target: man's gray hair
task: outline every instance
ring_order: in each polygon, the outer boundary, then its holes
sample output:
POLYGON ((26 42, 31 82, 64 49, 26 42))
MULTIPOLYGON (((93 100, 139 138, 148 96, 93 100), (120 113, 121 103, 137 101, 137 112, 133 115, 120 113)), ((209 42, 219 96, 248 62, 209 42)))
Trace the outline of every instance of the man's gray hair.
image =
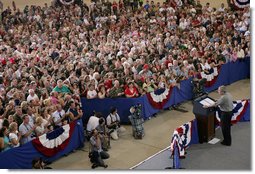
POLYGON ((223 85, 221 86, 220 87, 222 93, 226 93, 227 91, 226 86, 223 85))

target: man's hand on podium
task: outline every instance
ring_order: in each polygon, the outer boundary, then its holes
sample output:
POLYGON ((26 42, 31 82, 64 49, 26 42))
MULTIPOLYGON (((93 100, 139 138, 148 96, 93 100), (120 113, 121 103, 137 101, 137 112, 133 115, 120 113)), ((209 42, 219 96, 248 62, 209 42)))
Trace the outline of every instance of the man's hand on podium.
POLYGON ((203 105, 203 108, 209 108, 209 106, 207 105, 203 105))

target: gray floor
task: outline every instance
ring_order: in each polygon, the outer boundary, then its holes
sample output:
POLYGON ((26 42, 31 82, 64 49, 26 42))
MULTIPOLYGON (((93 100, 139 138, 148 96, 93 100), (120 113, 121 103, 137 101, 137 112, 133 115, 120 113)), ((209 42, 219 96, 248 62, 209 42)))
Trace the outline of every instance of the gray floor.
POLYGON ((165 169, 167 167, 172 167, 173 161, 174 160, 170 158, 171 152, 169 147, 166 149, 161 151, 157 154, 154 155, 148 159, 147 159, 140 164, 136 166, 132 167, 132 169, 139 170, 158 170, 165 169))
MULTIPOLYGON (((215 144, 211 144, 207 143, 191 145, 187 152, 185 159, 180 159, 181 168, 188 170, 243 170, 247 171, 251 170, 251 131, 250 122, 240 122, 232 126, 232 135, 233 143, 231 147, 221 145, 220 141, 215 144)), ((133 167, 133 169, 138 170, 159 170, 164 169, 167 167, 173 167, 173 161, 170 157, 170 152, 169 148, 168 148, 142 162, 138 165, 133 167)), ((220 128, 216 130, 216 138, 222 139, 221 129, 220 128)))
MULTIPOLYGON (((191 145, 187 151, 186 158, 181 160, 181 167, 190 170, 251 170, 251 129, 250 122, 240 122, 231 127, 232 131, 232 146, 224 146, 220 144, 220 140, 217 144, 211 144, 207 143, 191 145)), ((222 134, 220 128, 216 130, 216 137, 222 140, 222 134)))

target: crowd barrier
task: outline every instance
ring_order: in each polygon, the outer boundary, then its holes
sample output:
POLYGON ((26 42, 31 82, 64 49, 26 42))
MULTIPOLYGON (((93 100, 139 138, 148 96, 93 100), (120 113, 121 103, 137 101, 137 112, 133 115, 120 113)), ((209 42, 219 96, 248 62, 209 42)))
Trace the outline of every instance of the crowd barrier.
MULTIPOLYGON (((129 110, 131 106, 138 104, 142 104, 142 112, 144 119, 147 119, 154 114, 160 111, 160 109, 156 109, 152 106, 148 100, 148 97, 146 95, 136 98, 117 98, 95 99, 89 100, 82 97, 82 107, 84 114, 82 119, 75 121, 75 125, 74 130, 69 142, 65 148, 61 149, 53 156, 46 156, 42 153, 34 146, 32 142, 27 143, 18 148, 14 148, 4 152, 0 152, 0 169, 31 169, 32 165, 32 160, 39 157, 50 162, 54 161, 63 156, 80 147, 84 147, 84 139, 83 120, 87 119, 92 115, 94 111, 102 112, 105 117, 109 114, 109 110, 112 106, 116 107, 123 123, 129 123, 128 117, 130 114, 129 110)), ((250 76, 250 58, 246 58, 244 62, 229 63, 222 65, 217 79, 213 86, 205 89, 208 92, 212 91, 216 89, 221 85, 227 85, 239 80, 251 77, 250 76)), ((175 87, 171 90, 171 94, 169 98, 162 108, 163 109, 167 108, 171 106, 182 102, 191 99, 193 95, 192 90, 191 78, 180 83, 180 89, 175 87)), ((198 137, 196 127, 192 126, 193 138, 190 140, 193 144, 198 142, 198 137)), ((244 116, 241 120, 245 121, 249 120, 249 116, 244 116)))
MULTIPOLYGON (((73 130, 72 134, 70 136, 70 140, 66 145, 59 149, 56 149, 55 155, 51 156, 47 156, 42 153, 33 145, 32 141, 25 144, 19 147, 10 149, 6 151, 0 153, 0 168, 3 169, 31 169, 32 167, 32 160, 39 157, 46 161, 51 162, 52 162, 67 154, 71 152, 75 149, 80 148, 84 146, 84 132, 82 120, 80 119, 69 124, 73 124, 74 129, 73 130)), ((55 130, 53 133, 58 131, 59 130, 55 130)))
MULTIPOLYGON (((197 120, 195 119, 175 129, 174 133, 172 134, 170 147, 171 153, 173 157, 173 161, 172 168, 176 169, 181 168, 181 164, 180 159, 181 158, 185 156, 185 152, 187 148, 188 147, 189 147, 193 144, 198 144, 199 142, 198 132, 197 125, 197 120)), ((231 122, 234 124, 238 122, 245 122, 250 121, 250 100, 241 100, 237 102, 241 102, 239 104, 244 103, 241 107, 234 102, 234 111, 231 122)), ((215 122, 215 128, 217 128, 219 122, 215 122)), ((218 120, 217 116, 217 112, 216 115, 216 120, 218 120)))
MULTIPOLYGON (((138 104, 138 103, 143 105, 142 113, 145 120, 146 120, 154 114, 159 112, 160 110, 152 106, 148 100, 147 94, 137 98, 116 98, 94 99, 90 99, 82 98, 81 100, 82 102, 83 114, 84 112, 83 119, 85 123, 91 115, 93 115, 93 111, 102 112, 105 118, 109 115, 109 111, 111 107, 116 107, 120 116, 122 123, 128 123, 129 121, 128 117, 130 114, 129 110, 131 106, 138 104)), ((250 58, 248 57, 241 62, 237 61, 238 62, 230 62, 225 64, 221 66, 218 77, 213 85, 205 88, 205 92, 210 92, 216 89, 222 85, 228 85, 237 81, 250 77, 250 58)), ((176 87, 173 88, 169 99, 164 105, 162 109, 164 109, 176 104, 192 99, 193 95, 192 88, 192 78, 188 79, 180 82, 180 89, 176 87)))

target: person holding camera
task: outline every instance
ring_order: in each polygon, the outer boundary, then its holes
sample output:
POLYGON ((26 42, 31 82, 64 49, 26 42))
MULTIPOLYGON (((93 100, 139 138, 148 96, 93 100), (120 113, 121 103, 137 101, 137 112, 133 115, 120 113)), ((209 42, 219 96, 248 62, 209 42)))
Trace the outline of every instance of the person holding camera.
POLYGON ((23 144, 24 144, 30 141, 36 137, 35 133, 34 132, 34 131, 36 127, 37 126, 32 125, 30 121, 29 123, 29 117, 27 114, 23 116, 23 122, 19 127, 19 132, 20 132, 22 137, 20 141, 22 145, 23 144))
POLYGON ((145 135, 144 131, 144 127, 143 126, 144 120, 141 114, 142 113, 141 111, 142 107, 141 104, 137 104, 139 105, 132 106, 130 109, 130 111, 131 115, 128 117, 131 123, 132 127, 133 135, 135 139, 143 139, 141 138, 145 135))
POLYGON ((100 117, 99 120, 99 124, 96 128, 98 132, 99 132, 102 137, 102 148, 104 151, 108 151, 108 150, 110 147, 110 135, 108 131, 107 130, 105 123, 105 119, 102 117, 100 117))
POLYGON ((120 125, 120 118, 117 112, 117 108, 113 107, 112 109, 111 107, 110 113, 107 117, 107 126, 109 130, 110 136, 113 138, 111 139, 117 140, 119 136, 119 133, 122 133, 126 131, 126 129, 120 125))
POLYGON ((102 141, 101 143, 102 135, 95 129, 92 130, 92 135, 90 139, 90 141, 92 149, 91 151, 92 155, 90 158, 92 158, 91 161, 93 164, 92 168, 94 168, 98 166, 102 166, 102 167, 106 168, 109 166, 104 163, 103 159, 108 159, 110 156, 107 152, 103 151, 102 146, 102 141))
POLYGON ((96 128, 99 124, 99 118, 102 117, 102 113, 100 112, 94 112, 94 115, 90 116, 90 117, 86 126, 86 130, 87 138, 89 139, 92 135, 92 130, 95 129, 96 129, 96 128))

